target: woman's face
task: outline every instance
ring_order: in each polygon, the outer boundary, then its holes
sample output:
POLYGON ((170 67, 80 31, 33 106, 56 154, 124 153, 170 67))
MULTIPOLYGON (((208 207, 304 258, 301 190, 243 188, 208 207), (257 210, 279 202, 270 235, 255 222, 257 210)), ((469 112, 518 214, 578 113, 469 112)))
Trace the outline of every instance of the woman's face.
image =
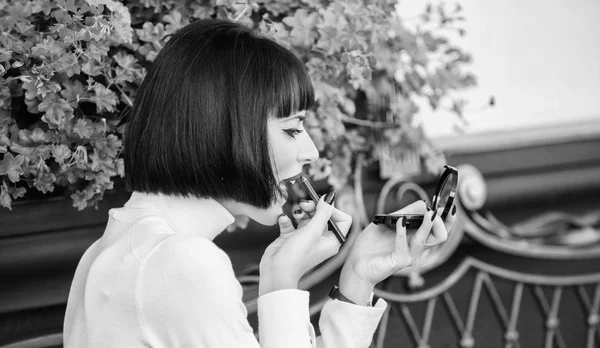
MULTIPOLYGON (((281 183, 284 180, 298 176, 302 171, 304 165, 312 162, 318 158, 319 154, 317 149, 306 131, 304 130, 303 121, 305 117, 305 111, 302 111, 285 118, 280 118, 270 117, 268 121, 268 132, 269 142, 271 149, 273 168, 277 181, 281 183)), ((254 220, 263 225, 275 225, 279 216, 283 213, 282 208, 286 202, 287 192, 284 197, 279 197, 275 203, 266 209, 252 207, 248 210, 247 215, 254 220)), ((285 192, 285 186, 281 185, 282 188, 285 192)))

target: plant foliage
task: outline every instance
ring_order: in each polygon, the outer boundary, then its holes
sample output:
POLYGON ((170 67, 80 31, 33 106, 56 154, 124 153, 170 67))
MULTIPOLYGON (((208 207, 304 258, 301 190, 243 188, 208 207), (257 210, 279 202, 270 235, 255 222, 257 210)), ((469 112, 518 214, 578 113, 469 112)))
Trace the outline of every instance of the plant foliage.
POLYGON ((0 204, 10 209, 13 199, 37 193, 70 194, 74 206, 80 209, 96 205, 106 191, 112 189, 115 179, 125 175, 121 156, 123 131, 122 116, 131 106, 147 68, 173 33, 190 22, 203 18, 227 18, 251 25, 290 49, 305 63, 315 87, 317 107, 309 112, 306 126, 322 154, 322 158, 312 166, 311 173, 318 179, 327 178, 330 184, 337 187, 345 186, 353 171, 353 161, 357 153, 364 153, 374 161, 380 156, 377 143, 414 149, 429 167, 434 168, 443 157, 431 145, 413 119, 417 110, 415 98, 427 98, 435 109, 446 99, 460 117, 462 101, 449 99, 450 92, 473 85, 475 79, 462 68, 471 58, 443 35, 446 30, 462 30, 455 25, 462 19, 459 7, 452 9, 428 6, 415 29, 410 29, 395 11, 395 0, 272 0, 243 2, 232 0, 144 0, 132 1, 94 0, 0 0, 0 174, 0 204))

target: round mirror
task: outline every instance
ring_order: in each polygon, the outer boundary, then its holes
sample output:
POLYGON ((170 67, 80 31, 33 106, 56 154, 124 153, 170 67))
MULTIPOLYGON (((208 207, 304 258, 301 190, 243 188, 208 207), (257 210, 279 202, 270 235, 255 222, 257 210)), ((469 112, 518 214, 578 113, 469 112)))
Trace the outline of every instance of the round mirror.
POLYGON ((443 220, 445 219, 450 211, 456 195, 458 180, 458 173, 457 169, 448 165, 444 165, 445 169, 441 176, 436 188, 433 199, 433 210, 438 212, 443 220))

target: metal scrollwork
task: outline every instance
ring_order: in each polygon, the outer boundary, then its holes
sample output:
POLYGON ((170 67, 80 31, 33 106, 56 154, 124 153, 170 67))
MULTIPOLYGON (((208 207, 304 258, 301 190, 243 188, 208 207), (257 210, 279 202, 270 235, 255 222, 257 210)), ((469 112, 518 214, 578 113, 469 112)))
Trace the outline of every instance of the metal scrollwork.
POLYGON ((594 211, 579 215, 562 212, 546 212, 515 224, 508 226, 495 217, 493 213, 484 207, 486 191, 482 175, 472 166, 460 166, 459 195, 464 214, 462 215, 465 233, 480 243, 490 248, 506 253, 525 257, 555 259, 575 259, 596 258, 600 257, 600 211, 594 211))

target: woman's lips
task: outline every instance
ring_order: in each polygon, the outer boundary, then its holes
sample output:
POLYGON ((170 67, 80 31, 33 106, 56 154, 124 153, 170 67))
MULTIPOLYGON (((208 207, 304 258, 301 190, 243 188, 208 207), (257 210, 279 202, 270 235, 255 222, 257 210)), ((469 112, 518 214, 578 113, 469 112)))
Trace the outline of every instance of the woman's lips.
POLYGON ((301 172, 297 174, 286 179, 283 179, 282 182, 285 183, 294 184, 296 180, 299 180, 302 174, 301 172))

